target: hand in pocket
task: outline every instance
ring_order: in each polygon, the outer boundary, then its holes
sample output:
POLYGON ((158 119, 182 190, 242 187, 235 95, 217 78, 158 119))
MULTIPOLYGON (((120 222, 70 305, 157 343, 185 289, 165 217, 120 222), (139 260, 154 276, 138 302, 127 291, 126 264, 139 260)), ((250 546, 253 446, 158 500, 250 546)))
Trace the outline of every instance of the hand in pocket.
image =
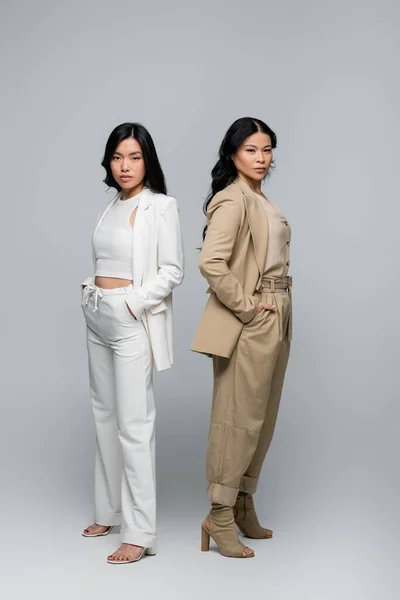
POLYGON ((136 320, 137 320, 136 316, 134 314, 131 310, 128 304, 125 302, 127 308, 131 316, 136 320))
POLYGON ((262 312, 263 310, 267 310, 272 311, 276 310, 276 306, 274 305, 263 303, 260 302, 257 309, 256 316, 262 312))

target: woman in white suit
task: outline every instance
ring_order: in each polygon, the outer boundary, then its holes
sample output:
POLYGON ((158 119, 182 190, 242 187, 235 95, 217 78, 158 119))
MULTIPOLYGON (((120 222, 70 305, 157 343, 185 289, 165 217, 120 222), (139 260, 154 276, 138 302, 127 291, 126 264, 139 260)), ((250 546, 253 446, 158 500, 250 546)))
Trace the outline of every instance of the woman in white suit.
POLYGON ((134 563, 146 554, 155 554, 156 536, 156 518, 154 440, 155 410, 152 383, 152 371, 168 369, 172 364, 172 290, 183 280, 183 250, 176 199, 167 196, 164 177, 151 136, 141 124, 125 123, 115 128, 108 139, 102 164, 106 171, 105 183, 118 192, 99 219, 92 238, 94 275, 83 282, 82 305, 87 327, 87 340, 91 399, 96 431, 95 490, 95 523, 84 530, 83 535, 87 537, 105 536, 116 525, 121 525, 121 546, 106 559, 112 564, 134 563))

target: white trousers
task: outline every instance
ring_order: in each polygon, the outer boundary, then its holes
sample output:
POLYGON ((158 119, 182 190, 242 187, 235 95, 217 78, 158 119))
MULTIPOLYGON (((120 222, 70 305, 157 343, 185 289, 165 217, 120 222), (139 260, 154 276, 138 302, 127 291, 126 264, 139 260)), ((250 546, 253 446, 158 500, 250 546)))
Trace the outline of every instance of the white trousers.
POLYGON ((156 534, 155 463, 155 409, 152 382, 152 357, 150 344, 143 322, 135 320, 129 312, 124 300, 131 287, 106 290, 90 284, 82 292, 82 306, 87 326, 87 342, 89 362, 90 392, 96 432, 95 487, 95 522, 104 526, 121 525, 121 541, 155 550, 156 534))

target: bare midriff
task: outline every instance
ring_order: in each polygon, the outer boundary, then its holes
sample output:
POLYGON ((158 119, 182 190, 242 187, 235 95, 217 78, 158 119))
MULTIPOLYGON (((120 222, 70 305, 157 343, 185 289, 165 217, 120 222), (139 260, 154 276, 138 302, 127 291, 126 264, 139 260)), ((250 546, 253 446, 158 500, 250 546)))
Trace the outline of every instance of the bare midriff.
POLYGON ((107 289, 113 289, 122 287, 126 287, 133 283, 132 280, 116 278, 96 276, 95 279, 95 285, 100 288, 107 289))

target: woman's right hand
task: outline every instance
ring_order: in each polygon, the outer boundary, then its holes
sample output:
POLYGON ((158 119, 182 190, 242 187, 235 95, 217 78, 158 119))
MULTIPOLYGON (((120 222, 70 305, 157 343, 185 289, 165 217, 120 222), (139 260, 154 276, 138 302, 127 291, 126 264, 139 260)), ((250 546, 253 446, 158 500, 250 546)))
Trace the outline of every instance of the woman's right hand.
POLYGON ((276 310, 276 306, 274 305, 263 303, 260 302, 257 309, 256 316, 262 312, 264 310, 269 310, 271 311, 276 310))

